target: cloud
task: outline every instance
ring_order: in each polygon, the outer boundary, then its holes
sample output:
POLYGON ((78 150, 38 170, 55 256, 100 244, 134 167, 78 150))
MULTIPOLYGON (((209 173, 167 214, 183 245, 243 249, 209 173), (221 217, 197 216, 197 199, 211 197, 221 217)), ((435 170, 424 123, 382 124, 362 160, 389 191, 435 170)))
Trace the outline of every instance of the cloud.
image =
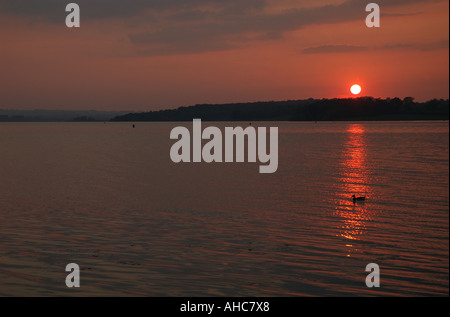
POLYGON ((368 46, 344 45, 326 45, 306 48, 302 50, 302 54, 309 54, 350 53, 371 50, 369 51, 386 50, 409 50, 426 51, 430 51, 444 49, 449 49, 449 40, 444 40, 446 41, 441 41, 429 43, 422 43, 418 44, 416 43, 394 44, 388 44, 380 46, 366 47, 368 46))
MULTIPOLYGON (((239 47, 253 40, 281 39, 286 32, 297 30, 313 25, 346 23, 360 20, 364 21, 367 14, 365 10, 366 2, 357 0, 338 1, 326 4, 318 3, 314 6, 298 7, 287 6, 288 9, 275 11, 271 10, 269 1, 263 0, 136 0, 129 1, 120 0, 74 0, 80 5, 83 25, 89 22, 111 19, 126 21, 134 19, 140 22, 127 24, 126 32, 129 40, 136 48, 140 54, 155 55, 196 53, 228 49, 239 47)), ((52 23, 64 23, 66 14, 65 6, 68 2, 57 0, 41 0, 37 1, 23 0, 0 0, 0 12, 52 23)), ((304 53, 313 53, 339 51, 344 52, 360 50, 364 48, 348 45, 325 45, 317 48, 305 49, 304 53)), ((385 8, 423 2, 435 2, 444 0, 376 0, 382 9, 382 15, 385 8)), ((280 4, 285 0, 279 0, 280 4)))
POLYGON ((325 45, 321 46, 307 48, 302 50, 302 53, 306 54, 310 54, 335 53, 345 53, 358 52, 368 50, 368 47, 363 46, 347 45, 325 45))
POLYGON ((413 50, 426 51, 430 51, 444 49, 448 49, 449 47, 449 40, 443 40, 445 41, 431 42, 433 43, 407 44, 389 44, 382 47, 380 49, 391 50, 404 49, 413 50))

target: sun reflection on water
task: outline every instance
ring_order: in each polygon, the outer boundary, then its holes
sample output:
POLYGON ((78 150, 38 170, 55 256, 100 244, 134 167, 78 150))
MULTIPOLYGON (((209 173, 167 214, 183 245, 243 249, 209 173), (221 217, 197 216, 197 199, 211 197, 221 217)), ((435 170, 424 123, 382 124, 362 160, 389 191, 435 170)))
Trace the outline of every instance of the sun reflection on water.
POLYGON ((371 196, 373 198, 373 189, 371 186, 371 175, 367 157, 366 132, 363 126, 359 124, 350 124, 347 130, 347 139, 343 144, 342 159, 338 174, 338 181, 339 185, 334 196, 334 201, 335 209, 334 214, 342 220, 339 227, 340 233, 337 235, 345 239, 348 252, 347 256, 351 256, 351 253, 356 251, 353 241, 361 240, 362 235, 367 233, 367 222, 371 220, 373 215, 369 208, 371 196), (367 197, 368 202, 354 202, 351 195, 367 197))

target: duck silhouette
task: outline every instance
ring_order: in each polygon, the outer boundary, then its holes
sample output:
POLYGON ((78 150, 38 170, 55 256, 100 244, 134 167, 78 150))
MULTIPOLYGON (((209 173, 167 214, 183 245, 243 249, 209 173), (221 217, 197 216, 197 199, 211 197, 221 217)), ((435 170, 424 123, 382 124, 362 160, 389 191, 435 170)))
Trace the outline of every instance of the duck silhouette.
POLYGON ((366 199, 366 197, 357 197, 354 195, 352 196, 353 202, 361 201, 365 201, 366 199))

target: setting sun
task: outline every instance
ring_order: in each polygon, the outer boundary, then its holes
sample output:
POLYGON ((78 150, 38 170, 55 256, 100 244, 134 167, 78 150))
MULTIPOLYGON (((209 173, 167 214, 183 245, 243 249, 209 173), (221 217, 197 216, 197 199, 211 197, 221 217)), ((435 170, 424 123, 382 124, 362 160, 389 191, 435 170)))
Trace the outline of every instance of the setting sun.
POLYGON ((360 85, 355 84, 355 85, 352 86, 351 89, 350 88, 352 94, 357 95, 361 93, 362 89, 360 85))

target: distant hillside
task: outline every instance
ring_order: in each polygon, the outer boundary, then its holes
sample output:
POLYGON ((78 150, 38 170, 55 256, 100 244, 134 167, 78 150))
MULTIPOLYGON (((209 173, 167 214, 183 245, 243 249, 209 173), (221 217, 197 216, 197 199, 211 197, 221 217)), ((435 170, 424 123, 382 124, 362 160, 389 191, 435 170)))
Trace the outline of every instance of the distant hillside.
POLYGON ((338 99, 314 99, 290 101, 281 101, 209 105, 198 105, 170 110, 164 110, 140 113, 131 113, 113 118, 111 121, 121 122, 156 121, 191 121, 197 118, 207 121, 348 121, 355 120, 360 121, 383 120, 449 120, 449 100, 432 100, 422 103, 415 102, 413 97, 401 99, 397 98, 377 99, 370 97, 362 97, 360 98, 338 99))
POLYGON ((79 122, 96 121, 108 121, 115 117, 125 114, 127 113, 123 111, 88 111, 76 110, 72 111, 68 110, 4 110, 0 109, 0 122, 62 122, 75 121, 79 122))

